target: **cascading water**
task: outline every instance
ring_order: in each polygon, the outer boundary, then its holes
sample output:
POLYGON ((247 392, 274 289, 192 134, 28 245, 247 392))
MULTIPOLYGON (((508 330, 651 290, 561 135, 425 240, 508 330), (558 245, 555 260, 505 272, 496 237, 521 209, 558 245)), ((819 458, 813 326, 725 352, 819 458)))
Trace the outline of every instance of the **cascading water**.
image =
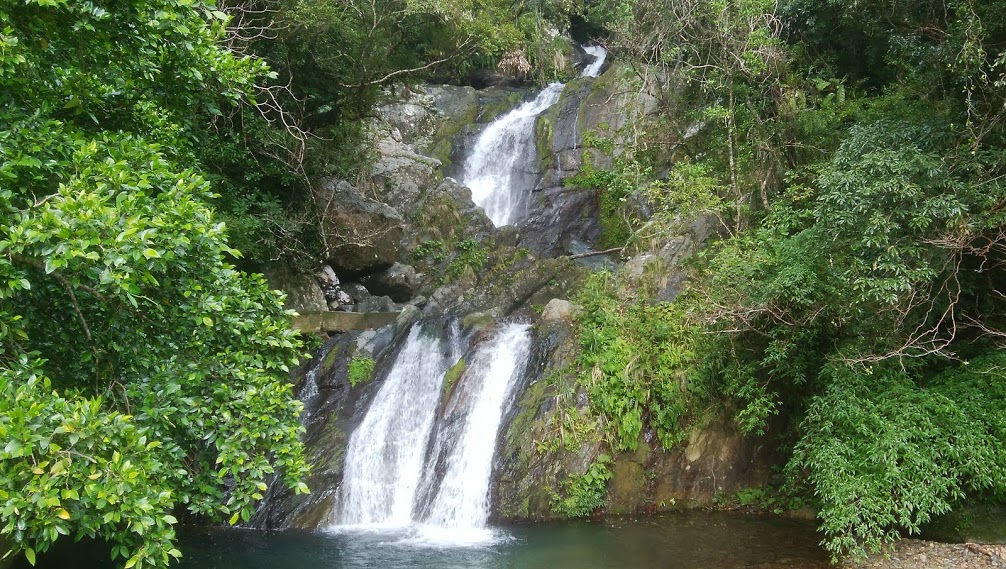
POLYGON ((422 477, 424 454, 433 425, 444 373, 459 356, 456 329, 450 330, 445 341, 415 325, 361 424, 354 430, 347 447, 338 523, 342 525, 371 525, 404 526, 412 521, 412 508, 417 487, 422 477))
MULTIPOLYGON (((494 225, 498 227, 518 221, 518 214, 536 180, 533 169, 526 167, 536 159, 535 138, 535 124, 538 116, 557 101, 565 84, 552 82, 532 100, 524 103, 491 123, 480 135, 466 161, 462 183, 471 189, 474 203, 482 207, 494 225)), ((607 53, 601 46, 590 46, 583 49, 596 58, 583 72, 583 76, 596 77, 603 65, 607 53)))
MULTIPOLYGON (((495 444, 504 414, 527 364, 531 341, 530 325, 506 324, 475 347, 464 375, 437 421, 445 371, 460 357, 459 334, 455 323, 444 339, 415 325, 360 425, 354 430, 348 445, 334 529, 379 526, 405 529, 409 541, 455 544, 481 543, 492 535, 485 527, 489 516, 489 493, 495 444)), ((474 201, 483 208, 496 226, 512 223, 535 182, 534 126, 537 116, 557 101, 564 85, 553 82, 534 98, 489 125, 479 138, 466 163, 465 185, 471 188, 474 201)), ((582 73, 586 76, 597 76, 607 54, 601 47, 587 47, 596 60, 582 73)))
POLYGON ((512 223, 523 201, 522 197, 530 189, 528 185, 533 183, 520 168, 531 162, 535 158, 534 127, 537 117, 557 101, 564 85, 560 83, 551 83, 531 101, 526 102, 494 121, 482 132, 465 164, 465 172, 462 183, 471 189, 473 201, 485 210, 486 214, 496 227, 512 223))
POLYGON ((530 325, 508 323, 474 349, 464 376, 444 411, 440 426, 432 435, 436 438, 428 445, 440 397, 444 372, 461 355, 454 349, 445 349, 444 342, 414 328, 360 426, 354 432, 348 445, 341 497, 341 508, 334 529, 344 530, 359 526, 407 529, 407 539, 413 542, 460 545, 486 542, 494 536, 485 528, 489 513, 489 487, 495 442, 507 405, 526 366, 530 344, 530 325), (423 507, 417 498, 421 479, 428 499, 423 507))
POLYGON ((597 77, 599 74, 606 60, 607 51, 602 47, 598 45, 584 47, 585 52, 594 57, 594 61, 585 68, 581 74, 582 77, 597 77))
MULTIPOLYGON (((442 462, 447 467, 422 522, 430 526, 455 530, 465 530, 477 540, 480 529, 485 528, 489 513, 489 487, 492 473, 491 469, 496 440, 506 406, 513 396, 514 388, 526 366, 531 342, 530 326, 525 324, 508 324, 478 348, 466 372, 465 381, 460 385, 444 414, 444 427, 437 434, 437 445, 430 462, 442 462)), ((460 541, 465 534, 454 531, 452 538, 460 541)))

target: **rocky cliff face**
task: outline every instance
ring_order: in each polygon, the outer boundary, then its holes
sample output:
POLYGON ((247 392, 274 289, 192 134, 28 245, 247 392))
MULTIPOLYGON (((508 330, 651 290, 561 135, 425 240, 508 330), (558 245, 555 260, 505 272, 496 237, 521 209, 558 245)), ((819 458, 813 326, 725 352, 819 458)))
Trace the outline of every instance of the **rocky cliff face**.
MULTIPOLYGON (((626 262, 611 256, 580 256, 596 249, 601 234, 596 190, 574 186, 570 180, 586 166, 607 169, 633 140, 637 125, 657 111, 652 85, 634 79, 629 69, 616 65, 596 79, 581 78, 567 84, 558 102, 536 122, 538 161, 527 166, 537 180, 528 215, 514 227, 495 228, 456 179, 472 140, 486 123, 530 95, 521 89, 492 87, 486 90, 441 85, 402 86, 388 91, 371 127, 376 155, 368 176, 355 181, 325 180, 320 187, 331 198, 326 233, 337 243, 327 268, 310 277, 273 271, 272 282, 292 292, 287 302, 297 310, 407 310, 396 325, 373 332, 346 333, 330 339, 323 352, 305 369, 306 425, 313 494, 298 497, 274 488, 256 522, 264 527, 316 527, 331 508, 342 473, 342 455, 348 436, 382 381, 381 371, 396 352, 396 341, 420 312, 427 316, 456 315, 469 331, 510 314, 535 321, 532 361, 520 397, 507 416, 499 438, 492 492, 496 520, 537 520, 554 518, 552 499, 572 476, 582 475, 604 450, 601 440, 577 437, 564 414, 588 415, 589 399, 574 380, 578 341, 573 320, 576 308, 553 300, 573 297, 588 271, 618 268, 641 274, 649 263, 659 263, 659 300, 673 300, 682 282, 680 263, 716 231, 714 222, 703 219, 681 224, 678 233, 626 262), (351 389, 346 366, 355 354, 376 359, 376 381, 351 389)), ((717 496, 765 483, 773 459, 763 441, 744 439, 727 423, 714 418, 688 432, 687 442, 665 452, 652 434, 644 433, 636 452, 616 454, 611 465, 607 511, 613 513, 645 512, 712 503, 717 496)))

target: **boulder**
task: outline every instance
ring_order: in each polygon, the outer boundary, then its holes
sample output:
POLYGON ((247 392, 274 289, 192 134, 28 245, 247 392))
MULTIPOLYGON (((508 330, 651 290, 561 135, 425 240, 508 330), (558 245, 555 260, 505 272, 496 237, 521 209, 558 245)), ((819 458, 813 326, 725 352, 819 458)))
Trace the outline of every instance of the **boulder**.
POLYGON ((321 288, 313 276, 294 272, 281 263, 264 268, 263 273, 270 287, 274 289, 283 291, 286 295, 283 308, 295 310, 301 313, 321 312, 327 310, 327 305, 325 297, 321 288))
POLYGON ((376 272, 392 266, 398 254, 403 233, 404 220, 396 210, 385 204, 366 196, 357 188, 345 181, 327 178, 321 185, 319 204, 326 204, 322 216, 325 235, 331 249, 328 263, 336 272, 345 276, 353 276, 376 272))
POLYGON ((397 308, 394 301, 387 296, 372 296, 358 303, 355 308, 357 312, 396 312, 397 308))
POLYGON ((421 137, 432 135, 435 131, 436 123, 435 111, 431 110, 428 106, 410 100, 405 102, 393 102, 382 105, 376 110, 379 117, 392 128, 391 137, 395 141, 411 144, 421 137))
POLYGON ((351 297, 354 303, 358 303, 364 301, 372 296, 366 287, 358 283, 345 283, 342 287, 345 292, 351 297))
POLYGON ((582 311, 582 307, 566 300, 554 298, 548 302, 544 308, 541 317, 542 321, 557 320, 564 320, 571 321, 582 311))
POLYGON ((470 189, 460 184, 452 178, 446 178, 434 188, 425 193, 422 197, 411 209, 409 219, 411 224, 406 233, 406 239, 410 249, 427 240, 449 241, 469 239, 481 242, 494 233, 495 229, 482 208, 478 207, 472 200, 470 189))
POLYGON ((434 158, 418 154, 410 144, 392 139, 389 130, 382 135, 377 136, 375 145, 378 155, 376 160, 372 163, 370 172, 374 191, 384 202, 392 204, 404 211, 408 211, 424 192, 438 183, 441 162, 434 158))
POLYGON ((328 265, 324 265, 314 273, 314 275, 327 301, 331 303, 339 298, 340 288, 340 281, 332 268, 328 265))
POLYGON ((367 276, 362 279, 362 284, 374 294, 387 296, 396 302, 406 302, 415 295, 422 281, 422 276, 412 266, 396 263, 384 271, 367 276))

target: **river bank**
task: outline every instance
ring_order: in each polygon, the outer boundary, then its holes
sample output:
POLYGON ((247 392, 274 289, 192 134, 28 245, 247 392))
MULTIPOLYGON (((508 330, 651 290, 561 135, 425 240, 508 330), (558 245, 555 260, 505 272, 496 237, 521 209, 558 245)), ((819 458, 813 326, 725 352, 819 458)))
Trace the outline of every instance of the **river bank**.
POLYGON ((981 569, 1006 567, 1006 545, 944 543, 909 539, 897 541, 893 552, 886 554, 876 554, 861 562, 847 561, 840 566, 846 569, 981 569))

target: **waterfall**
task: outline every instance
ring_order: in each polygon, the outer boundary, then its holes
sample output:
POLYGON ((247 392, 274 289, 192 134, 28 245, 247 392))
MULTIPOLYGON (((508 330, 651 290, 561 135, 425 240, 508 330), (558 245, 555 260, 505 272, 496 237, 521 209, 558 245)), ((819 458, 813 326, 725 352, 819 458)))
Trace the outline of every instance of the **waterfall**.
MULTIPOLYGON (((538 116, 558 101, 565 84, 556 82, 549 85, 532 100, 524 103, 490 123, 476 140, 472 151, 465 162, 462 183, 471 190, 474 203, 482 208, 495 226, 499 227, 519 221, 519 212, 537 180, 534 165, 537 159, 535 143, 535 125, 538 116)), ((583 49, 596 58, 583 72, 582 76, 596 77, 604 63, 607 52, 601 46, 588 46, 583 49)))
POLYGON ((594 46, 583 46, 584 51, 595 58, 583 71, 581 75, 583 77, 597 77, 599 74, 606 60, 607 51, 601 46, 596 45, 594 46))
POLYGON ((485 210, 486 214, 497 228, 516 221, 516 214, 522 204, 524 195, 532 189, 534 177, 528 177, 522 169, 536 159, 534 140, 535 136, 535 123, 538 116, 557 101, 564 85, 560 83, 551 83, 532 100, 526 102, 494 121, 481 133, 465 163, 465 170, 462 183, 471 189, 473 201, 485 210))
POLYGON ((418 543, 455 544, 483 543, 494 538, 486 526, 489 513, 489 490, 495 443, 505 411, 514 396, 514 388, 526 367, 531 340, 529 324, 507 324, 469 351, 470 362, 442 413, 439 426, 434 427, 444 374, 459 355, 455 348, 448 348, 443 341, 414 328, 360 426, 353 432, 347 449, 340 510, 334 530, 375 527, 396 528, 406 531, 406 540, 418 543), (421 485, 427 498, 423 505, 418 497, 421 485))
MULTIPOLYGON (((466 354, 467 366, 445 405, 441 403, 445 372, 460 358, 460 333, 455 322, 445 334, 414 325, 359 426, 353 431, 348 444, 333 531, 365 527, 396 528, 409 541, 441 545, 481 543, 493 535, 487 527, 493 458, 501 424, 529 358, 531 336, 529 324, 503 324, 487 336, 481 336, 466 354)), ((496 226, 513 223, 536 181, 535 123, 538 116, 557 101, 564 85, 555 82, 528 101, 491 123, 481 134, 465 164, 464 184, 471 188, 474 201, 481 206, 496 226)), ((596 77, 607 53, 601 47, 586 47, 595 59, 582 74, 596 77)))
POLYGON ((458 335, 455 323, 446 340, 425 331, 418 325, 414 326, 362 422, 354 431, 347 446, 343 484, 341 490, 341 509, 338 520, 341 525, 371 525, 404 526, 411 522, 414 498, 423 470, 423 459, 433 425, 444 373, 459 356, 456 339, 458 335))
POLYGON ((508 324, 500 329, 496 335, 478 347, 466 371, 465 380, 459 386, 445 412, 444 423, 448 426, 437 434, 438 447, 435 454, 441 454, 446 469, 423 522, 434 527, 456 529, 480 529, 485 527, 489 512, 489 487, 492 473, 491 469, 496 439, 507 404, 513 396, 514 387, 526 366, 531 341, 530 326, 523 324, 508 324))

